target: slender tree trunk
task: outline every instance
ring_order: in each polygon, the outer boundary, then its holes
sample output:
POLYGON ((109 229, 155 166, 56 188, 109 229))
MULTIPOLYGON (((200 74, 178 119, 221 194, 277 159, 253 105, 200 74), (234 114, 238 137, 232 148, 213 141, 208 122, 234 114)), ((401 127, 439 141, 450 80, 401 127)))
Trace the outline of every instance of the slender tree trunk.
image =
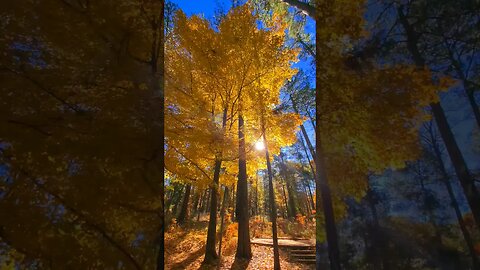
POLYGON ((453 53, 449 48, 449 55, 450 61, 456 72, 458 77, 459 77, 462 82, 467 98, 468 99, 472 109, 477 125, 480 129, 480 112, 479 107, 475 99, 473 86, 469 83, 465 74, 462 69, 461 64, 454 57, 453 53))
POLYGON ((217 207, 217 196, 218 186, 220 174, 221 164, 222 163, 220 159, 215 160, 214 173, 214 177, 213 182, 210 188, 210 214, 207 235, 206 249, 205 254, 204 263, 211 264, 215 262, 218 257, 215 246, 216 245, 216 241, 217 207))
MULTIPOLYGON (((307 194, 307 189, 305 191, 307 195, 307 200, 310 199, 311 207, 313 210, 315 207, 315 206, 312 193, 307 179, 305 179, 304 182, 305 189, 306 188, 308 188, 308 192, 307 194)), ((300 136, 301 143, 303 148, 308 162, 313 176, 315 176, 315 171, 311 163, 311 161, 308 155, 308 152, 306 146, 304 145, 303 138, 302 140, 300 136)), ((297 148, 297 154, 300 155, 300 153, 297 148)), ((302 166, 303 168, 303 165, 302 166)))
POLYGON ((211 188, 208 188, 208 194, 207 192, 206 202, 204 210, 205 210, 204 213, 209 213, 211 208, 211 204, 212 192, 211 188))
POLYGON ((307 146, 306 148, 305 143, 302 137, 300 135, 301 144, 303 148, 310 168, 313 176, 315 177, 316 173, 312 163, 312 161, 309 156, 308 153, 307 146))
MULTIPOLYGON (((307 144, 309 150, 313 159, 316 160, 316 154, 314 149, 311 143, 305 128, 303 124, 300 125, 300 126, 303 137, 304 137, 307 144)), ((290 95, 290 99, 292 103, 292 106, 295 112, 298 114, 299 112, 297 108, 295 100, 290 95)), ((318 123, 317 124, 318 126, 318 123)), ((307 156, 308 158, 308 155, 307 156)), ((313 168, 312 169, 313 171, 313 168)))
POLYGON ((237 196, 236 195, 236 191, 235 184, 233 184, 232 187, 232 195, 231 206, 234 210, 231 217, 231 221, 234 222, 236 221, 236 204, 237 206, 236 200, 237 196))
MULTIPOLYGON (((475 94, 474 90, 470 89, 469 87, 465 86, 466 90, 467 97, 472 108, 477 124, 478 128, 480 128, 480 110, 475 98, 475 94)), ((464 85, 469 85, 465 83, 464 81, 464 85)))
MULTIPOLYGON (((172 192, 170 193, 171 195, 168 199, 165 205, 165 210, 168 211, 169 211, 172 204, 176 205, 175 204, 176 200, 181 193, 183 188, 183 186, 182 186, 177 183, 178 184, 174 184, 174 187, 172 192)), ((173 217, 177 213, 175 212, 176 208, 174 207, 171 212, 173 217)))
POLYGON ((434 153, 437 163, 439 169, 442 175, 442 182, 444 183, 450 198, 451 205, 454 210, 459 226, 465 240, 469 253, 472 260, 473 269, 480 269, 480 263, 476 254, 473 240, 468 230, 464 220, 457 200, 456 199, 455 194, 448 175, 447 171, 443 162, 441 153, 438 144, 433 135, 432 131, 430 131, 431 141, 431 145, 434 151, 434 153))
MULTIPOLYGON (((434 118, 441 136, 444 142, 451 161, 459 181, 462 187, 472 212, 478 229, 480 225, 480 194, 476 187, 473 179, 449 125, 443 109, 439 102, 430 104, 430 105, 434 118)), ((397 9, 398 12, 399 20, 403 27, 407 38, 407 46, 416 65, 420 68, 424 68, 425 62, 418 48, 418 36, 413 27, 408 21, 403 12, 402 6, 397 9)))
POLYGON ((286 186, 287 186, 288 193, 289 209, 290 214, 289 215, 290 218, 295 218, 297 214, 297 208, 296 204, 295 191, 291 184, 292 183, 287 182, 286 186))
POLYGON ((187 184, 185 189, 185 193, 182 204, 180 212, 177 219, 177 223, 180 224, 184 224, 186 220, 188 217, 188 207, 191 190, 191 185, 189 184, 187 184))
POLYGON ((283 157, 283 153, 281 153, 280 156, 281 167, 284 169, 280 171, 280 172, 285 182, 284 189, 284 194, 285 192, 285 184, 288 192, 288 197, 287 214, 289 218, 295 218, 296 214, 297 214, 296 207, 294 189, 292 186, 291 179, 292 179, 286 164, 283 157))
POLYGON ((176 186, 174 186, 173 192, 172 190, 168 190, 166 196, 167 200, 165 202, 164 207, 166 212, 168 212, 171 204, 171 201, 176 190, 176 186))
POLYGON ((282 215, 284 219, 288 217, 288 211, 289 207, 286 193, 285 185, 283 183, 282 185, 283 197, 285 208, 285 210, 282 215))
POLYGON ((274 270, 280 270, 280 263, 279 252, 277 232, 277 226, 276 219, 277 215, 276 206, 274 195, 273 180, 272 172, 269 155, 267 141, 265 132, 265 128, 263 126, 263 138, 265 147, 265 151, 267 166, 268 175, 269 183, 269 202, 271 210, 270 213, 270 217, 272 224, 273 250, 274 248, 274 270))
POLYGON ((197 188, 194 189, 192 212, 191 214, 192 216, 196 214, 197 214, 199 208, 200 198, 200 193, 201 191, 197 188))
MULTIPOLYGON (((222 160, 222 151, 216 154, 214 169, 214 173, 213 182, 210 188, 210 211, 208 229, 207 234, 206 249, 205 254, 204 263, 209 264, 213 263, 218 257, 216 251, 216 237, 217 229, 216 231, 217 219, 217 214, 218 192, 220 175, 222 160)), ((228 110, 226 107, 223 112, 222 125, 222 132, 225 132, 226 123, 227 119, 227 114, 228 110)))
POLYGON ((309 185, 308 180, 305 179, 303 183, 304 184, 304 188, 306 196, 307 203, 309 207, 309 214, 313 213, 310 211, 315 208, 315 206, 313 200, 313 196, 310 189, 309 185))
MULTIPOLYGON (((264 186, 264 199, 263 204, 264 208, 264 212, 268 217, 270 222, 273 221, 269 218, 271 218, 270 211, 271 211, 269 198, 269 187, 268 174, 268 170, 265 170, 264 181, 263 180, 264 186)), ((264 215, 263 220, 265 220, 265 216, 264 215)))
POLYGON ((199 207, 197 214, 197 222, 199 221, 200 215, 204 210, 205 206, 205 201, 207 196, 208 190, 207 188, 202 194, 201 197, 199 204, 200 204, 199 207))
POLYGON ((238 126, 239 146, 239 168, 237 188, 237 204, 238 236, 237 249, 236 254, 236 258, 249 259, 252 257, 250 242, 249 225, 249 218, 248 207, 249 203, 248 196, 248 186, 247 177, 246 158, 244 124, 243 116, 240 113, 239 118, 238 126))
POLYGON ((429 199, 429 193, 425 185, 425 180, 427 180, 426 176, 421 175, 419 181, 420 179, 421 192, 422 190, 423 196, 423 203, 425 208, 424 215, 428 218, 428 222, 434 227, 435 235, 434 241, 435 241, 436 246, 440 247, 443 246, 442 237, 442 233, 441 235, 440 229, 436 221, 435 216, 434 209, 431 205, 429 199))
POLYGON ((228 202, 228 188, 226 185, 224 188, 224 192, 221 209, 220 216, 221 216, 220 231, 220 237, 218 254, 219 262, 217 266, 217 269, 220 269, 221 264, 222 248, 222 244, 224 229, 225 210, 227 202, 228 202))
POLYGON ((176 196, 172 199, 173 208, 172 209, 172 216, 174 216, 174 218, 177 214, 178 205, 179 205, 182 198, 183 191, 185 187, 184 185, 181 185, 179 188, 178 192, 174 195, 176 196))
POLYGON ((367 201, 371 211, 372 215, 373 230, 370 230, 372 243, 371 247, 373 252, 372 253, 373 267, 375 270, 386 269, 390 269, 386 266, 388 265, 386 261, 388 258, 382 254, 382 250, 386 249, 386 245, 383 233, 382 234, 382 229, 380 225, 378 216, 376 208, 376 204, 373 198, 373 192, 371 189, 369 184, 367 195, 367 201))
POLYGON ((258 196, 258 172, 256 175, 255 192, 255 216, 258 216, 259 215, 259 211, 258 196))
POLYGON ((313 194, 309 183, 307 183, 307 186, 310 199, 311 207, 311 209, 315 209, 315 203, 313 198, 313 194))
POLYGON ((305 199, 306 215, 309 219, 310 218, 311 212, 310 204, 309 195, 307 191, 307 185, 304 180, 303 185, 303 187, 305 195, 305 199))
MULTIPOLYGON (((339 247, 337 231, 335 220, 330 188, 328 184, 322 141, 321 140, 321 128, 320 117, 321 113, 319 105, 322 97, 319 90, 322 89, 321 77, 322 73, 318 67, 316 70, 316 127, 315 131, 316 135, 316 149, 315 153, 309 143, 309 147, 316 165, 316 175, 315 179, 316 183, 316 265, 317 269, 321 269, 321 241, 319 237, 321 234, 322 227, 320 222, 321 204, 323 207, 323 211, 325 222, 325 227, 327 240, 330 265, 330 270, 340 270, 341 268, 339 247)), ((321 55, 320 36, 316 35, 316 56, 319 57, 321 55)), ((317 33, 319 32, 321 23, 317 19, 316 28, 317 33)), ((308 145, 309 141, 303 128, 302 131, 303 132, 308 145)), ((321 62, 317 58, 317 63, 321 62)))
POLYGON ((442 108, 439 103, 431 105, 434 116, 441 135, 443 139, 458 178, 465 194, 478 228, 480 224, 480 195, 477 188, 475 186, 474 180, 470 173, 465 161, 452 133, 442 108))

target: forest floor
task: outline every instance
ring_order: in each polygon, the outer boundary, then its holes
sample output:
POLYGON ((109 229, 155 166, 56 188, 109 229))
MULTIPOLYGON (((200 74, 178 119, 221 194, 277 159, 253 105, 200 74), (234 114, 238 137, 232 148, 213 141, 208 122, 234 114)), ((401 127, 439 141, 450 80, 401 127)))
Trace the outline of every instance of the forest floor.
MULTIPOLYGON (((188 269, 195 270, 199 269, 206 270, 223 269, 221 270, 230 269, 235 270, 246 269, 250 270, 257 269, 273 269, 273 248, 270 246, 251 244, 253 258, 249 262, 235 260, 235 255, 237 239, 236 235, 237 223, 232 223, 226 226, 223 239, 222 248, 222 255, 220 267, 203 265, 202 264, 204 256, 207 233, 207 221, 201 221, 192 223, 185 227, 171 226, 165 234, 165 258, 166 260, 165 269, 173 270, 188 269)), ((315 265, 305 265, 290 261, 288 255, 288 251, 280 247, 280 260, 282 269, 297 270, 304 270, 315 269, 315 265)), ((253 232, 254 236, 257 232, 253 232)))

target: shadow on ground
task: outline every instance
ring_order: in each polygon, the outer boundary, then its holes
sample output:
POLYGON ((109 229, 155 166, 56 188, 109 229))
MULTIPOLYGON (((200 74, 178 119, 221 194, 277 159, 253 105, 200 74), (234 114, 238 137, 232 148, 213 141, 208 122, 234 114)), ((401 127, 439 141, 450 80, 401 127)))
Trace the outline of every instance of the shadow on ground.
POLYGON ((241 259, 235 258, 235 260, 232 265, 231 270, 245 270, 248 266, 250 262, 250 260, 241 259))
POLYGON ((187 269, 188 266, 194 262, 200 257, 204 255, 205 251, 205 245, 204 245, 199 249, 197 250, 192 253, 186 258, 183 260, 172 265, 171 268, 173 270, 180 270, 187 269))

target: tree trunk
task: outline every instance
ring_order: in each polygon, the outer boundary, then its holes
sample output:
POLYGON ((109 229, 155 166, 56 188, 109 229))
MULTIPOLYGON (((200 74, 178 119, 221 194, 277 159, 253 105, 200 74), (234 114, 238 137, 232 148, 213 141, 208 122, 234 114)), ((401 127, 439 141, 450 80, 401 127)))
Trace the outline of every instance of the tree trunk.
POLYGON ((288 193, 288 205, 286 206, 287 214, 288 218, 295 218, 297 213, 296 208, 294 189, 292 186, 291 179, 292 179, 286 164, 283 157, 285 155, 282 153, 280 153, 280 164, 283 170, 279 170, 285 183, 284 187, 284 194, 285 192, 285 184, 287 189, 288 193))
MULTIPOLYGON (((216 234, 217 214, 218 192, 220 175, 222 160, 222 151, 216 154, 215 161, 213 182, 210 188, 210 211, 208 228, 205 254, 204 263, 209 264, 213 263, 218 258, 215 247, 216 245, 216 234)), ((225 132, 225 128, 227 119, 227 114, 228 110, 226 107, 223 111, 222 126, 222 132, 225 132)))
POLYGON ((178 205, 179 205, 182 198, 183 191, 185 187, 184 185, 180 185, 179 188, 178 192, 175 193, 175 197, 171 199, 173 200, 171 201, 173 205, 172 211, 172 215, 174 218, 177 214, 178 205))
POLYGON ((480 269, 480 263, 476 255, 473 239, 472 238, 463 219, 463 217, 452 186, 447 172, 443 162, 441 153, 438 145, 433 135, 432 131, 430 131, 431 141, 431 145, 434 151, 434 153, 437 163, 439 169, 442 175, 442 182, 444 183, 450 198, 451 205, 453 208, 460 228, 466 243, 470 256, 472 260, 473 269, 480 269))
POLYGON ((305 195, 305 203, 306 215, 310 220, 311 211, 310 204, 309 195, 307 191, 307 185, 304 180, 303 182, 303 187, 305 195))
POLYGON ((296 217, 297 213, 297 208, 296 204, 295 191, 291 184, 292 183, 287 182, 286 184, 288 193, 289 209, 289 217, 294 219, 296 217))
POLYGON ((235 184, 233 184, 232 187, 232 195, 231 206, 234 210, 231 217, 231 221, 234 222, 236 221, 236 200, 237 196, 236 195, 236 191, 235 184))
POLYGON ((200 215, 204 210, 205 206, 205 201, 207 196, 208 190, 207 188, 204 192, 202 192, 201 198, 199 204, 199 206, 197 214, 197 222, 199 221, 200 215))
POLYGON ((228 201, 228 188, 226 185, 224 188, 224 192, 221 209, 220 216, 221 216, 220 231, 220 237, 218 254, 219 262, 217 266, 218 270, 219 269, 221 265, 222 245, 223 236, 224 230, 224 221, 226 204, 228 201))
POLYGON ((376 208, 376 203, 373 197, 374 195, 369 183, 369 185, 366 198, 372 214, 372 225, 370 231, 370 236, 372 243, 371 249, 372 253, 373 267, 375 270, 386 269, 390 269, 386 266, 388 265, 386 261, 388 258, 382 254, 382 250, 386 250, 386 245, 383 233, 382 234, 382 229, 380 225, 378 216, 376 208))
MULTIPOLYGON (((320 117, 321 113, 319 104, 321 99, 320 89, 322 89, 321 76, 321 71, 317 67, 316 72, 316 127, 315 131, 316 135, 316 156, 312 154, 316 167, 316 175, 315 179, 316 183, 316 264, 317 269, 321 269, 321 242, 319 238, 322 228, 320 222, 320 206, 323 206, 323 212, 325 220, 325 228, 326 232, 330 265, 330 270, 341 270, 341 265, 338 239, 330 188, 328 183, 322 143, 321 138, 321 128, 320 117)), ((320 54, 321 56, 320 47, 321 42, 319 34, 316 37, 316 54, 318 58, 320 54)), ((317 34, 319 31, 321 23, 317 21, 316 26, 317 34)), ((313 153, 313 148, 309 143, 309 147, 313 153)), ((307 135, 305 139, 309 142, 307 135)), ((317 58, 317 63, 321 62, 317 58)))
POLYGON ((177 219, 177 223, 180 224, 184 224, 186 220, 188 217, 188 207, 191 189, 191 185, 189 184, 188 183, 185 189, 185 193, 182 204, 180 212, 177 219))
POLYGON ((307 186, 310 199, 311 207, 311 209, 315 209, 315 205, 313 197, 313 194, 309 183, 307 183, 307 186))
POLYGON ((193 192, 194 193, 193 198, 192 208, 192 212, 191 214, 192 216, 198 213, 199 206, 200 200, 200 195, 201 191, 197 188, 195 188, 193 192))
POLYGON ((435 234, 434 241, 436 246, 441 247, 443 246, 442 237, 442 235, 439 227, 436 221, 435 216, 434 210, 435 210, 431 204, 429 197, 430 196, 427 189, 425 185, 425 180, 429 180, 425 176, 421 175, 419 181, 420 179, 421 192, 422 190, 423 196, 423 203, 425 208, 424 215, 428 218, 428 222, 434 227, 435 234))
POLYGON ((258 172, 256 175, 255 192, 255 216, 258 216, 259 215, 259 211, 258 194, 258 172))
MULTIPOLYGON (((478 128, 480 128, 480 110, 478 105, 475 99, 474 92, 473 90, 466 87, 466 91, 467 97, 472 108, 477 124, 478 128)), ((467 83, 466 85, 468 85, 467 83)), ((464 84, 465 86, 465 83, 464 84)))
POLYGON ((480 112, 479 107, 475 99, 473 86, 469 82, 463 70, 462 69, 461 64, 454 57, 453 52, 449 49, 448 49, 450 61, 462 83, 467 97, 471 106, 474 115, 478 128, 480 128, 480 112))
POLYGON ((457 176, 461 184, 475 220, 477 227, 480 225, 480 195, 474 183, 474 180, 469 171, 467 165, 451 131, 443 110, 439 103, 431 105, 437 125, 441 134, 453 165, 457 176))
POLYGON ((206 198, 206 202, 204 210, 205 210, 204 213, 209 213, 211 208, 211 196, 212 192, 211 188, 208 188, 207 196, 206 198))
POLYGON ((286 185, 282 184, 283 198, 285 207, 285 211, 283 211, 283 215, 282 213, 283 218, 287 218, 288 216, 288 211, 289 207, 287 199, 286 190, 285 191, 285 186, 286 185))
POLYGON ((274 248, 274 270, 280 270, 280 263, 279 252, 277 232, 277 225, 276 220, 277 214, 275 200, 274 196, 273 179, 272 172, 269 155, 267 141, 265 132, 265 128, 263 126, 263 138, 265 147, 265 151, 267 166, 268 175, 269 183, 269 202, 271 210, 270 213, 270 217, 272 224, 273 250, 274 248))
POLYGON ((249 203, 248 196, 247 170, 246 165, 246 152, 245 148, 244 123, 243 117, 240 113, 239 118, 238 126, 239 146, 239 168, 237 188, 237 205, 238 237, 236 256, 236 258, 249 259, 252 257, 250 242, 249 225, 249 218, 248 207, 249 203))
POLYGON ((151 182, 160 182, 159 189, 159 196, 161 208, 159 215, 160 219, 159 229, 156 241, 157 254, 156 263, 156 270, 164 269, 164 243, 165 221, 164 195, 165 191, 164 172, 164 159, 165 143, 164 124, 165 116, 164 111, 165 107, 164 86, 164 23, 164 1, 160 1, 160 8, 158 16, 153 20, 152 27, 153 40, 150 58, 152 86, 152 99, 150 103, 152 115, 148 116, 153 118, 150 129, 152 141, 151 148, 153 150, 151 164, 154 164, 154 176, 151 182), (156 123, 158 118, 158 124, 156 123))
POLYGON ((208 264, 212 264, 216 261, 218 257, 215 246, 216 242, 217 206, 218 186, 220 174, 221 165, 222 161, 218 157, 215 162, 214 171, 214 175, 213 182, 210 188, 210 212, 208 228, 205 254, 204 263, 208 264))
MULTIPOLYGON (((470 173, 466 163, 456 141, 449 125, 443 109, 439 102, 430 104, 434 118, 441 136, 444 142, 451 161, 457 176, 471 209, 478 229, 480 225, 480 195, 474 183, 474 180, 470 173)), ((416 65, 420 68, 424 68, 425 62, 418 48, 418 36, 413 27, 408 21, 403 12, 402 6, 397 9, 398 12, 399 20, 403 27, 407 38, 407 46, 416 65)))
MULTIPOLYGON (((311 155, 314 160, 316 160, 316 154, 314 149, 311 143, 305 128, 303 124, 300 125, 300 126, 303 137, 304 137, 311 155)), ((298 114, 299 112, 297 108, 295 100, 293 99, 291 95, 290 94, 290 99, 292 103, 292 106, 295 112, 298 114)), ((308 154, 307 157, 308 159, 308 154)), ((313 172, 313 167, 312 170, 313 172)), ((316 128, 315 130, 317 130, 316 128)), ((318 123, 317 124, 318 126, 318 123)))
MULTIPOLYGON (((307 198, 311 199, 310 200, 311 205, 311 209, 314 209, 315 207, 314 201, 313 199, 313 195, 309 184, 309 180, 305 179, 304 182, 305 187, 308 188, 307 198)), ((304 144, 303 139, 299 138, 301 139, 300 143, 301 142, 303 148, 308 162, 313 176, 315 176, 315 171, 311 163, 311 161, 308 155, 308 152, 306 147, 304 144)), ((300 154, 300 152, 296 152, 298 153, 299 156, 300 154)), ((303 168, 303 165, 302 166, 303 168)), ((307 193, 307 190, 306 191, 307 193)))

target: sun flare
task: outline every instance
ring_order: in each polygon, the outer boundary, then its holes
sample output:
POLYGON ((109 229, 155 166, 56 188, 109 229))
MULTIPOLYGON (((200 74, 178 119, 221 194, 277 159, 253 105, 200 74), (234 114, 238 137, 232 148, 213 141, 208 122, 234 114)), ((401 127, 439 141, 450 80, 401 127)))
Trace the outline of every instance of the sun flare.
POLYGON ((256 150, 264 150, 265 148, 265 146, 263 142, 261 141, 259 141, 255 143, 255 146, 256 150))

